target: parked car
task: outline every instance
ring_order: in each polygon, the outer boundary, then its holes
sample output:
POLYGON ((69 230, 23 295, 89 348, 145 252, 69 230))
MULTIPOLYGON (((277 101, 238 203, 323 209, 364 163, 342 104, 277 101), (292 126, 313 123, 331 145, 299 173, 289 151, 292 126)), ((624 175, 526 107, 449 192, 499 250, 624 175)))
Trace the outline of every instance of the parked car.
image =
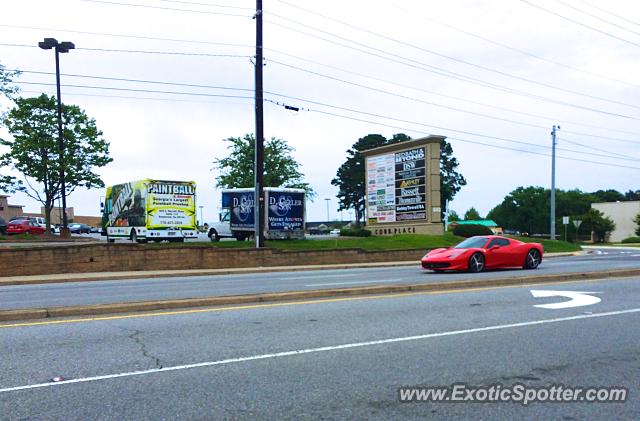
POLYGON ((46 230, 44 227, 42 227, 36 222, 30 219, 13 219, 7 226, 7 234, 44 234, 46 230))
POLYGON ((93 233, 99 233, 101 232, 101 228, 97 227, 95 227, 91 226, 90 228, 90 232, 93 233))
POLYGON ((80 223, 70 223, 72 224, 68 224, 69 231, 72 233, 76 234, 89 233, 91 232, 91 228, 89 225, 80 223))
POLYGON ((486 269, 490 269, 514 267, 521 267, 525 269, 536 269, 542 260, 543 252, 543 246, 539 243, 527 243, 514 239, 491 235, 489 236, 476 236, 468 238, 454 247, 434 249, 426 254, 421 260, 422 268, 437 271, 454 270, 459 271, 480 272, 486 269))
POLYGON ((7 233, 7 224, 5 220, 1 217, 0 218, 0 235, 6 235, 7 233))
POLYGON ((40 226, 44 228, 46 227, 46 223, 45 219, 41 217, 23 216, 18 216, 11 218, 10 222, 22 220, 28 220, 32 221, 36 223, 40 226))

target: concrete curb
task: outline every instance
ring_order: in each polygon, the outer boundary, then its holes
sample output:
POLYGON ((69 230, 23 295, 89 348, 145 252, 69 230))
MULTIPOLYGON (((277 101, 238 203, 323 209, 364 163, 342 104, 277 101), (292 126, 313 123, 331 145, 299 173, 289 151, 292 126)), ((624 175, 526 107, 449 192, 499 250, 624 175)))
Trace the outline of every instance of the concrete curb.
MULTIPOLYGON (((227 275, 278 272, 291 272, 313 270, 329 270, 386 267, 407 266, 414 266, 419 267, 419 261, 402 261, 398 262, 360 263, 346 263, 342 264, 322 265, 278 266, 242 268, 208 269, 178 270, 135 271, 125 272, 106 272, 34 275, 0 277, 0 286, 7 286, 41 284, 79 282, 124 280, 173 277, 227 275)), ((545 259, 560 257, 576 256, 586 254, 583 252, 562 252, 545 255, 545 259)))
POLYGON ((13 321, 76 316, 91 316, 120 313, 139 312, 185 308, 204 307, 311 299, 413 292, 442 291, 469 288, 482 288, 531 284, 575 281, 606 278, 620 278, 640 275, 640 269, 626 269, 620 270, 561 274, 473 280, 401 285, 385 285, 332 289, 255 294, 227 296, 219 296, 195 298, 107 304, 45 308, 38 308, 7 310, 0 311, 0 321, 13 321))

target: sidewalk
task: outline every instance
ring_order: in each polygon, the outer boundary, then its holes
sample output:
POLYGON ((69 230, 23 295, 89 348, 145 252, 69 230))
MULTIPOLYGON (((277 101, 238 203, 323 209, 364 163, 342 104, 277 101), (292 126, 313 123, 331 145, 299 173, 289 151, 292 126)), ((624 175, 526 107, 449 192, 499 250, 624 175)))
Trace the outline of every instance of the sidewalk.
MULTIPOLYGON (((76 282, 152 278, 194 276, 221 275, 279 272, 289 272, 315 270, 330 270, 403 266, 413 266, 420 267, 419 261, 402 261, 398 262, 363 263, 347 264, 282 266, 238 268, 212 269, 166 270, 144 271, 110 272, 75 273, 0 277, 0 286, 76 282)), ((549 253, 544 255, 545 259, 550 258, 574 256, 585 254, 584 252, 564 252, 560 253, 549 253)))

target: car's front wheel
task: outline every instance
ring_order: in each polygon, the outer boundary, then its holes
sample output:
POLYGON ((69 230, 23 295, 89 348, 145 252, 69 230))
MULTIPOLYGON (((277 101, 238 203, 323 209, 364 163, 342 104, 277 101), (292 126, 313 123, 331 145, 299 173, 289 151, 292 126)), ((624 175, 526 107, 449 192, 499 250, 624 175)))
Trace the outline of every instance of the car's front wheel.
POLYGON ((541 259, 540 252, 536 249, 531 249, 527 254, 525 260, 525 262, 523 266, 524 269, 536 269, 539 265, 541 261, 541 259))
POLYGON ((470 257, 468 265, 468 271, 474 273, 482 272, 484 270, 485 266, 485 259, 482 253, 475 253, 470 257))

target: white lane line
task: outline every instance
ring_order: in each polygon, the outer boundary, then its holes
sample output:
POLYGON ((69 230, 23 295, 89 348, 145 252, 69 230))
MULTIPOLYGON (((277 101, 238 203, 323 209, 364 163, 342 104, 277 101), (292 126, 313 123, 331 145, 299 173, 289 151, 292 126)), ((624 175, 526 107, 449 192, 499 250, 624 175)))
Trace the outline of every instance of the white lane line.
POLYGON ((302 276, 290 277, 284 276, 283 275, 282 280, 302 280, 306 279, 323 278, 333 278, 350 277, 359 276, 359 274, 349 273, 350 274, 328 275, 321 275, 323 274, 313 275, 302 276))
POLYGON ((251 356, 226 359, 222 360, 144 370, 66 380, 58 382, 51 382, 4 388, 0 389, 0 393, 66 385, 66 384, 81 383, 120 378, 130 377, 157 373, 184 370, 195 368, 218 366, 237 363, 294 356, 299 355, 365 347, 387 344, 420 340, 442 337, 508 329, 547 324, 578 320, 615 316, 640 312, 640 308, 631 309, 548 319, 475 328, 433 333, 413 336, 392 338, 379 340, 297 350, 251 356))
POLYGON ((310 284, 304 285, 308 287, 321 286, 344 285, 363 284, 384 283, 388 283, 395 282, 403 280, 402 278, 397 278, 399 279, 389 279, 373 281, 355 281, 351 282, 347 281, 343 282, 327 283, 322 283, 310 284))

